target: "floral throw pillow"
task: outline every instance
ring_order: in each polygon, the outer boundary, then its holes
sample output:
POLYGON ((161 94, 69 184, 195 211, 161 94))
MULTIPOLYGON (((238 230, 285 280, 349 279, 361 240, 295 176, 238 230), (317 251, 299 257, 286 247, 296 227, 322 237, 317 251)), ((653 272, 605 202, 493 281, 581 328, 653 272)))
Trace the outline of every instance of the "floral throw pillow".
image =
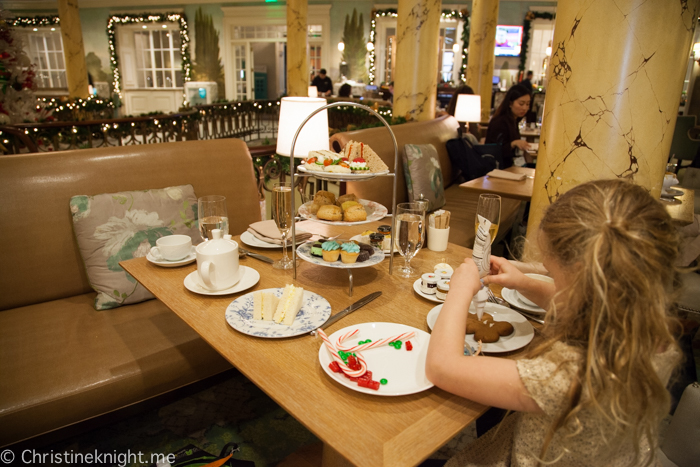
POLYGON ((82 195, 71 197, 70 204, 75 235, 91 286, 98 293, 94 304, 98 311, 155 298, 119 265, 120 261, 145 256, 160 237, 176 234, 190 235, 196 245, 199 239, 197 220, 197 199, 191 184, 168 188, 94 195, 90 196, 82 195))
POLYGON ((408 197, 410 201, 422 198, 426 199, 430 202, 429 209, 431 211, 436 210, 445 205, 444 183, 441 168, 436 149, 432 144, 418 145, 406 144, 404 147, 403 162, 404 170, 408 193, 408 197))

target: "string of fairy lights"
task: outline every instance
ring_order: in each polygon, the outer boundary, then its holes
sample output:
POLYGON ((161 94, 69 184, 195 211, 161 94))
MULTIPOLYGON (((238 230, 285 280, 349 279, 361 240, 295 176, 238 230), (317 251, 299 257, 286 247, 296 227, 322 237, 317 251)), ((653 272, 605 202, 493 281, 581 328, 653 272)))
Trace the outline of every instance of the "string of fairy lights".
MULTIPOLYGON (((183 77, 184 81, 186 82, 191 80, 192 65, 190 55, 190 41, 186 16, 178 13, 167 13, 163 14, 151 14, 135 15, 131 14, 123 15, 115 15, 111 16, 108 22, 107 31, 109 43, 111 67, 113 71, 113 83, 114 91, 122 101, 122 94, 121 77, 119 69, 119 60, 117 52, 116 39, 116 26, 120 25, 154 23, 177 22, 179 25, 179 32, 181 40, 181 58, 183 77)), ((184 100, 184 105, 188 104, 187 97, 183 92, 184 100)))
POLYGON ((36 28, 41 27, 55 26, 60 24, 59 16, 38 16, 34 17, 17 17, 11 20, 8 20, 12 26, 19 27, 32 27, 36 28))
MULTIPOLYGON (((469 34, 469 11, 443 10, 441 14, 441 19, 446 20, 454 20, 458 19, 463 21, 462 44, 462 62, 460 72, 460 81, 466 82, 467 59, 469 34)), ((385 10, 373 10, 371 16, 369 41, 372 45, 368 47, 369 55, 369 83, 374 82, 376 74, 376 66, 375 62, 376 58, 376 35, 377 17, 383 17, 397 18, 398 14, 396 9, 387 9, 385 10)))

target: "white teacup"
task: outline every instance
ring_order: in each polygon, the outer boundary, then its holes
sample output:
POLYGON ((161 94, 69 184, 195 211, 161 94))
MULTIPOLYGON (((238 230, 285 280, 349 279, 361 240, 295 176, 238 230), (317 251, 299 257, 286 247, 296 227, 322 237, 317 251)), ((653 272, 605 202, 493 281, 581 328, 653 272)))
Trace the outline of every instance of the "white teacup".
POLYGON ((679 182, 675 174, 670 174, 666 173, 664 177, 663 184, 663 190, 661 190, 665 193, 668 193, 672 186, 677 185, 679 182))
POLYGON ((203 287, 211 291, 218 291, 228 289, 237 283, 240 278, 239 264, 238 243, 229 239, 224 239, 222 230, 218 229, 211 230, 212 235, 212 239, 208 241, 201 243, 195 249, 196 253, 197 267, 199 277, 203 287))
MULTIPOLYGON (((548 276, 539 274, 532 273, 528 273, 524 275, 526 276, 541 281, 550 283, 554 283, 554 279, 548 276)), ((524 303, 530 306, 536 307, 540 306, 528 299, 518 291, 516 291, 518 299, 524 303)))
POLYGON ((176 261, 184 259, 190 254, 192 245, 192 240, 190 236, 186 235, 169 235, 157 239, 156 243, 157 247, 152 247, 150 251, 151 255, 158 260, 172 261, 176 261))

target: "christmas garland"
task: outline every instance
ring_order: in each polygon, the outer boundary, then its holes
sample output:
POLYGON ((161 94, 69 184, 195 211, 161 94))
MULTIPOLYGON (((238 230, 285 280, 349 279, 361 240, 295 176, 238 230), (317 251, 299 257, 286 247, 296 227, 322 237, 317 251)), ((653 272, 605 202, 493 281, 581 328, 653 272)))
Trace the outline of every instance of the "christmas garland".
POLYGON ((523 25, 523 36, 520 57, 519 71, 524 72, 526 65, 527 54, 529 46, 531 23, 534 19, 543 19, 552 20, 555 18, 555 14, 551 13, 530 11, 526 14, 523 25))
MULTIPOLYGON (((107 31, 109 41, 110 53, 111 67, 113 71, 113 85, 114 91, 118 96, 121 102, 122 97, 121 80, 119 70, 119 62, 116 47, 116 25, 124 24, 178 22, 181 41, 181 48, 183 79, 186 82, 191 80, 191 69, 192 67, 189 48, 189 38, 187 22, 185 15, 177 13, 168 13, 164 14, 122 15, 114 15, 108 20, 107 31)), ((187 98, 183 91, 185 105, 187 105, 187 98)))
MULTIPOLYGON (((460 19, 464 22, 462 34, 462 64, 460 72, 460 78, 462 82, 466 81, 467 58, 469 41, 469 30, 470 26, 469 17, 469 13, 467 9, 459 11, 453 10, 443 10, 441 14, 442 19, 460 19)), ((370 29, 370 42, 372 45, 369 52, 369 82, 373 83, 375 78, 376 68, 375 64, 376 38, 376 20, 378 16, 385 17, 387 16, 395 18, 398 16, 396 9, 388 9, 384 10, 372 10, 371 14, 370 29)))
POLYGON ((8 21, 12 26, 27 27, 40 27, 60 25, 60 21, 59 16, 37 16, 35 17, 17 17, 9 21, 8 21))

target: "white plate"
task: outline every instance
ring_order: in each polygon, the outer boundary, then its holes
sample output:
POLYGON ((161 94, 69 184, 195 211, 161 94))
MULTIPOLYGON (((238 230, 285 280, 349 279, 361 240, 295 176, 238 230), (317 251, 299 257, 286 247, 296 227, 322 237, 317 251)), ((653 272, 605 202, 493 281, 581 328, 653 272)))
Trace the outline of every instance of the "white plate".
POLYGON ((438 299, 436 295, 436 294, 429 295, 421 291, 421 278, 418 278, 413 284, 413 288, 416 293, 422 297, 434 302, 440 303, 444 303, 444 300, 438 299))
POLYGON ((338 180, 342 181, 345 180, 355 181, 362 180, 369 180, 381 175, 385 175, 389 173, 389 169, 381 172, 374 173, 367 171, 367 173, 339 173, 320 171, 314 171, 308 170, 303 166, 296 167, 299 172, 313 176, 319 179, 338 180))
MULTIPOLYGON (((509 336, 502 336, 496 343, 486 343, 482 344, 482 351, 489 353, 500 353, 513 351, 521 348, 528 344, 534 337, 534 329, 527 319, 517 312, 506 307, 493 303, 487 302, 485 306, 484 312, 491 314, 495 321, 508 321, 514 326, 514 332, 509 336)), ((434 326, 443 305, 438 305, 431 310, 427 316, 427 323, 431 331, 434 326)), ((465 335, 465 342, 476 350, 479 343, 475 341, 473 334, 465 335)), ((469 310, 474 311, 473 305, 469 310)))
MULTIPOLYGON (((291 326, 276 323, 273 321, 253 320, 253 291, 234 300, 227 308, 225 315, 226 320, 231 327, 242 333, 258 337, 271 338, 279 338, 290 337, 308 333, 321 326, 330 317, 331 307, 328 301, 319 295, 304 289, 304 303, 291 326)), ((271 288, 257 291, 261 292, 271 292, 280 298, 283 294, 283 288, 271 288)))
POLYGON ((683 191, 671 188, 670 188, 666 191, 661 190, 661 197, 668 198, 672 198, 674 197, 683 195, 683 191))
POLYGON ((359 203, 364 206, 367 213, 367 217, 365 221, 352 222, 340 221, 330 221, 318 219, 317 216, 310 213, 309 208, 314 202, 310 201, 300 206, 298 212, 301 217, 329 225, 357 225, 364 224, 380 220, 388 215, 388 211, 386 207, 374 201, 360 199, 359 203))
POLYGON ((533 306, 522 301, 519 297, 519 293, 515 290, 504 287, 501 292, 502 298, 512 306, 516 308, 522 309, 531 313, 538 314, 543 314, 547 311, 538 306, 533 306))
POLYGON ((185 278, 184 284, 186 288, 192 292, 204 295, 216 296, 221 295, 226 295, 241 292, 255 285, 260 280, 260 275, 257 270, 249 267, 240 265, 239 267, 241 274, 239 281, 231 287, 220 291, 211 291, 203 287, 197 271, 194 271, 185 278))
POLYGON ((189 255, 181 260, 175 261, 161 260, 157 259, 149 252, 146 257, 148 261, 159 266, 164 267, 176 267, 184 265, 189 264, 196 260, 195 246, 193 245, 189 255))
MULTIPOLYGON (((364 239, 363 236, 358 234, 350 238, 350 240, 352 240, 370 245, 371 245, 371 241, 365 241, 365 237, 364 239)), ((390 249, 383 249, 383 253, 388 256, 389 254, 390 256, 390 249)), ((394 254, 395 254, 399 253, 397 244, 396 246, 395 244, 394 254)))
POLYGON ((327 262, 321 257, 317 257, 310 254, 311 246, 316 242, 308 242, 297 247, 297 255, 307 262, 326 267, 346 269, 355 268, 362 268, 376 265, 384 260, 385 256, 379 249, 374 248, 374 253, 367 261, 351 263, 343 263, 340 258, 334 262, 327 262))
POLYGON ((405 347, 405 342, 399 350, 387 345, 363 351, 362 354, 366 361, 368 370, 372 372, 372 379, 376 381, 387 378, 387 385, 381 385, 378 390, 360 387, 342 374, 333 372, 328 366, 332 360, 330 352, 320 339, 319 362, 328 376, 340 384, 356 391, 372 395, 389 396, 397 396, 418 393, 434 386, 425 376, 425 363, 430 335, 424 331, 405 325, 393 323, 363 323, 344 328, 329 336, 330 341, 335 345, 338 337, 351 330, 360 329, 358 333, 348 342, 352 343, 361 340, 370 339, 374 341, 412 331, 417 334, 409 339, 413 346, 413 350, 407 351, 405 347))
MULTIPOLYGON (((265 242, 257 238, 247 230, 241 234, 240 238, 242 243, 249 246, 261 248, 270 248, 272 249, 277 248, 281 249, 283 245, 279 244, 265 242)), ((295 229, 297 234, 306 233, 306 231, 299 228, 295 229)), ((297 245, 305 241, 309 241, 306 239, 304 240, 297 240, 297 245)), ((291 230, 290 235, 291 237, 291 230)), ((290 244, 287 245, 290 246, 290 244)))

